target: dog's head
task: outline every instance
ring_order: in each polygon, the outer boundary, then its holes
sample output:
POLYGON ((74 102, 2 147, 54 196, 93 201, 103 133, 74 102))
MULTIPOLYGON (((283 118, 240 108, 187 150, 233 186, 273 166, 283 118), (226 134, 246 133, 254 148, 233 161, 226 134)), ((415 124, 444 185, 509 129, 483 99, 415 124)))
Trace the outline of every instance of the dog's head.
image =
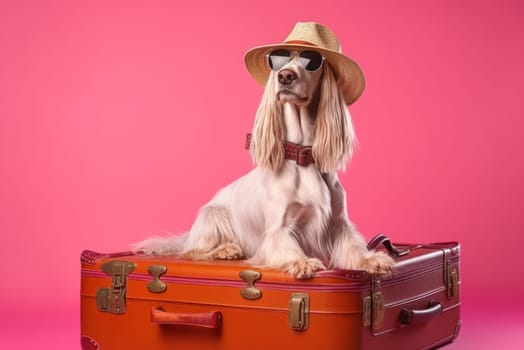
POLYGON ((268 57, 268 63, 272 69, 271 75, 273 75, 272 84, 274 84, 274 93, 279 104, 290 103, 302 106, 315 105, 318 101, 319 85, 322 74, 323 56, 319 53, 314 51, 308 50, 300 52, 281 49, 273 51, 268 57))
POLYGON ((330 66, 319 53, 310 50, 302 52, 282 50, 278 50, 267 57, 271 70, 256 117, 250 150, 254 161, 257 165, 274 170, 280 169, 284 160, 284 142, 286 138, 286 132, 283 117, 283 104, 292 103, 298 106, 306 106, 314 120, 314 138, 312 146, 312 151, 316 166, 324 173, 344 169, 351 157, 356 140, 350 115, 341 92, 338 87, 334 73, 330 66))

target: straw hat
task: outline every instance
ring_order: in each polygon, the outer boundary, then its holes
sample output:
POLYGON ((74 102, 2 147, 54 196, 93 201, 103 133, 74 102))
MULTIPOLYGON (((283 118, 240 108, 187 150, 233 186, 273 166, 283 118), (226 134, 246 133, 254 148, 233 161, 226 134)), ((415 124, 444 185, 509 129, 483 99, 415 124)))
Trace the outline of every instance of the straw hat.
POLYGON ((320 24, 312 22, 298 22, 283 43, 256 47, 248 51, 245 56, 245 63, 249 72, 256 81, 265 86, 270 73, 270 69, 266 60, 266 55, 276 49, 286 49, 302 51, 305 50, 313 50, 322 54, 334 71, 338 86, 344 96, 345 102, 349 105, 356 101, 363 91, 365 86, 365 80, 364 75, 358 64, 348 57, 342 54, 340 43, 334 33, 326 27, 320 24))

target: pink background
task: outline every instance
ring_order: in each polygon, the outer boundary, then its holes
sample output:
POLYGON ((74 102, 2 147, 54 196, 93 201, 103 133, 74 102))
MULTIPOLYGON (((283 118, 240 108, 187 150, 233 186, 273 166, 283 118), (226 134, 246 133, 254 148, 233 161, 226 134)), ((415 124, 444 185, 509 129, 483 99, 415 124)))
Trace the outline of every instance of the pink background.
POLYGON ((367 87, 361 99, 351 108, 361 146, 348 171, 340 176, 348 193, 350 216, 367 238, 385 232, 397 241, 425 242, 458 240, 463 248, 462 276, 463 326, 461 336, 448 349, 515 349, 524 347, 522 235, 524 121, 523 93, 524 69, 524 7, 521 1, 352 1, 207 1, 181 5, 176 1, 4 1, 0 2, 0 232, 3 238, 0 293, 0 348, 37 348, 37 344, 64 349, 79 348, 79 258, 81 250, 118 251, 147 236, 187 230, 199 209, 219 188, 251 169, 250 156, 243 150, 244 134, 250 130, 262 91, 243 67, 243 53, 253 46, 282 41, 297 20, 314 20, 330 26, 338 35, 345 52, 360 63, 367 77, 367 87))

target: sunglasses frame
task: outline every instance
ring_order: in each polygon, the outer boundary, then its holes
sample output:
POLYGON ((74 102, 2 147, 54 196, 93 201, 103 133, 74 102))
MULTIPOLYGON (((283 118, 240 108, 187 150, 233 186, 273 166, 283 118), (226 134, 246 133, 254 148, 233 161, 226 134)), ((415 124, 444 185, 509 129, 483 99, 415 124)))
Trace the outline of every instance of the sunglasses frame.
POLYGON ((303 68, 309 72, 315 72, 322 68, 323 64, 324 64, 325 58, 320 52, 313 50, 302 50, 302 51, 283 49, 276 49, 266 54, 266 63, 270 69, 270 70, 275 71, 277 71, 281 69, 287 64, 292 61, 295 57, 299 57, 300 59, 300 55, 305 52, 313 52, 319 54, 321 57, 321 61, 318 67, 319 68, 313 69, 315 70, 310 70, 303 66, 302 65, 299 60, 299 65, 303 68), (289 60, 283 65, 280 68, 276 69, 272 68, 271 64, 270 63, 270 56, 277 51, 287 51, 289 54, 289 60))

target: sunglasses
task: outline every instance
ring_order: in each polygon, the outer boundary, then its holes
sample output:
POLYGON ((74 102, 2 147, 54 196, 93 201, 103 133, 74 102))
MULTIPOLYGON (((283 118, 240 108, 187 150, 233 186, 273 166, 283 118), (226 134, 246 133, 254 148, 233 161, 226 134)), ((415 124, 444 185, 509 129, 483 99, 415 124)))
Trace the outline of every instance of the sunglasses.
POLYGON ((284 49, 278 49, 273 51, 267 55, 267 61, 270 68, 274 71, 278 71, 293 59, 293 55, 298 57, 298 62, 302 67, 308 71, 314 72, 321 68, 324 58, 321 54, 315 51, 309 50, 304 51, 300 52, 291 51, 284 49))

